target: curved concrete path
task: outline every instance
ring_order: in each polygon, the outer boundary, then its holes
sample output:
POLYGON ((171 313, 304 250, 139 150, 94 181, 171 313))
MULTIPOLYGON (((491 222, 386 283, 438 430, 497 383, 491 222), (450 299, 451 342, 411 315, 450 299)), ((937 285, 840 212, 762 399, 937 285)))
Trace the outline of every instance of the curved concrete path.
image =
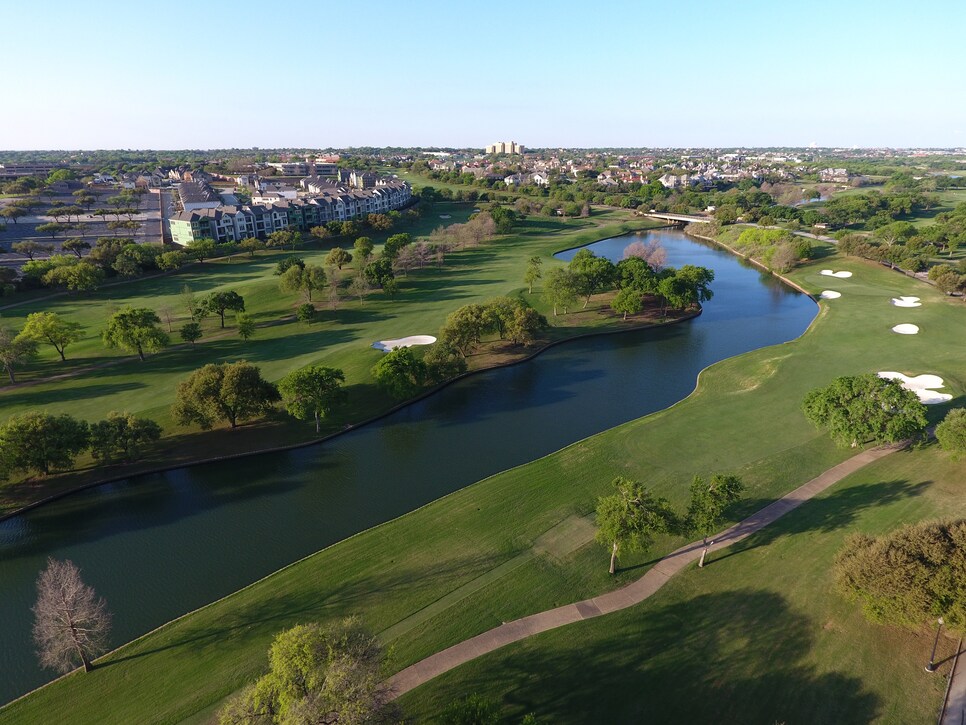
MULTIPOLYGON (((428 681, 464 663, 507 645, 548 630, 621 610, 637 604, 654 594, 673 576, 699 559, 704 543, 699 541, 680 548, 664 557, 639 579, 623 588, 592 598, 534 614, 502 625, 459 643, 407 667, 390 678, 388 684, 394 697, 400 696, 428 681)), ((852 473, 870 463, 905 447, 907 443, 871 448, 833 467, 749 517, 717 535, 709 550, 715 551, 740 541, 767 526, 852 473)))

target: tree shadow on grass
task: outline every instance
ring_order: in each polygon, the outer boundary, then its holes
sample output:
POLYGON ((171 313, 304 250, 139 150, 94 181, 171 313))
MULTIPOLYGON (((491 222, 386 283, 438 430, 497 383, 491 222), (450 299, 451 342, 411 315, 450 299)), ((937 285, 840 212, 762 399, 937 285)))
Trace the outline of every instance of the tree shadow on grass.
POLYGON ((878 696, 867 690, 861 679, 843 672, 821 672, 804 660, 814 645, 815 623, 790 607, 784 597, 772 592, 747 589, 705 595, 656 607, 639 606, 625 612, 556 630, 491 654, 443 676, 402 699, 402 705, 417 722, 435 721, 446 704, 475 691, 502 703, 509 723, 533 711, 542 723, 768 723, 781 722, 834 723, 867 723, 878 718, 883 704, 878 696))
MULTIPOLYGON (((270 638, 276 633, 297 624, 315 621, 325 622, 357 614, 370 623, 378 620, 371 616, 366 618, 366 609, 375 603, 384 604, 387 598, 398 596, 413 596, 413 590, 426 590, 425 596, 414 597, 411 608, 397 616, 400 620, 412 615, 464 582, 468 572, 485 572, 498 566, 505 557, 494 555, 477 555, 416 567, 401 567, 359 578, 329 590, 309 584, 301 586, 296 594, 290 591, 274 596, 262 596, 235 609, 219 605, 222 611, 213 625, 208 618, 190 618, 173 625, 179 630, 171 643, 128 654, 121 653, 98 664, 98 668, 106 668, 169 650, 186 648, 185 654, 202 647, 217 647, 228 638, 270 638)), ((387 628, 397 621, 385 622, 387 628)))
POLYGON ((86 385, 66 385, 53 390, 48 389, 39 390, 31 386, 15 390, 20 392, 8 392, 0 394, 0 401, 4 406, 29 405, 34 409, 41 409, 48 405, 56 405, 66 402, 107 396, 129 391, 142 389, 147 387, 146 383, 134 382, 86 385))
MULTIPOLYGON (((833 493, 810 500, 773 523, 730 547, 724 553, 712 555, 709 564, 762 546, 766 546, 783 537, 809 532, 829 533, 850 527, 868 509, 888 505, 907 498, 920 495, 932 481, 924 481, 913 484, 905 480, 888 481, 855 485, 835 490, 833 493)), ((762 499, 742 502, 742 510, 757 511, 771 504, 774 500, 762 499)))

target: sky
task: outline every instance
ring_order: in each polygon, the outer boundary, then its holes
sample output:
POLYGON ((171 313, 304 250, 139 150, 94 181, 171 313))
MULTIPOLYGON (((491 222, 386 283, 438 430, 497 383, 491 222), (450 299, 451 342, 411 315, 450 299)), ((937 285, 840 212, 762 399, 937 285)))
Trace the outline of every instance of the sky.
POLYGON ((286 3, 167 0, 163 3, 61 0, 0 2, 4 65, 0 109, 0 149, 340 148, 354 146, 482 147, 498 140, 513 140, 530 147, 628 147, 849 146, 936 147, 966 146, 966 3, 958 1, 824 0, 801 2, 739 0, 589 1, 290 0, 286 3))

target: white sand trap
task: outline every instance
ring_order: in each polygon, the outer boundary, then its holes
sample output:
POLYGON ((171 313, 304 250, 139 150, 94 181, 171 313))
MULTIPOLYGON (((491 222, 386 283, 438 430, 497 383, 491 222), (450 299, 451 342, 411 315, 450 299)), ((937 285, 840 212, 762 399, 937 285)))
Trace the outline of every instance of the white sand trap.
POLYGON ((841 297, 841 293, 836 291, 829 290, 821 291, 820 298, 825 299, 836 299, 841 297))
POLYGON ((838 272, 828 269, 824 269, 819 273, 826 276, 830 276, 838 278, 849 278, 854 274, 849 271, 838 271, 838 272))
POLYGON ((892 305, 899 307, 907 307, 909 308, 921 306, 920 298, 912 296, 902 296, 898 298, 892 298, 892 305))
POLYGON ((898 372, 886 371, 877 373, 880 378, 899 380, 905 388, 916 393, 923 404, 930 405, 946 402, 952 399, 953 395, 938 392, 932 388, 945 387, 943 379, 937 375, 926 374, 910 377, 898 372))
POLYGON ((397 339, 385 340, 378 341, 372 344, 372 347, 383 352, 388 352, 396 348, 420 345, 430 345, 437 341, 436 337, 428 335, 415 335, 397 339))
POLYGON ((443 214, 439 215, 440 220, 441 219, 450 219, 451 217, 451 215, 447 214, 443 214))
POLYGON ((913 324, 903 323, 892 327, 892 331, 899 334, 910 335, 914 335, 919 333, 919 327, 913 324))

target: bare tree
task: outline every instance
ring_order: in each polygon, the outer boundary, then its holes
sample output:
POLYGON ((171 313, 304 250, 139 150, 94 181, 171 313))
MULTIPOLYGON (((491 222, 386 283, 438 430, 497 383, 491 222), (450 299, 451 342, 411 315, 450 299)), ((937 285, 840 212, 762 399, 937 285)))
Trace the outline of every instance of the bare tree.
POLYGON ((93 589, 81 581, 79 569, 69 560, 61 561, 48 557, 47 567, 40 575, 37 582, 38 599, 33 608, 34 616, 33 635, 41 665, 66 673, 82 663, 86 672, 93 670, 92 659, 107 650, 111 624, 111 618, 104 599, 97 596, 93 589))

